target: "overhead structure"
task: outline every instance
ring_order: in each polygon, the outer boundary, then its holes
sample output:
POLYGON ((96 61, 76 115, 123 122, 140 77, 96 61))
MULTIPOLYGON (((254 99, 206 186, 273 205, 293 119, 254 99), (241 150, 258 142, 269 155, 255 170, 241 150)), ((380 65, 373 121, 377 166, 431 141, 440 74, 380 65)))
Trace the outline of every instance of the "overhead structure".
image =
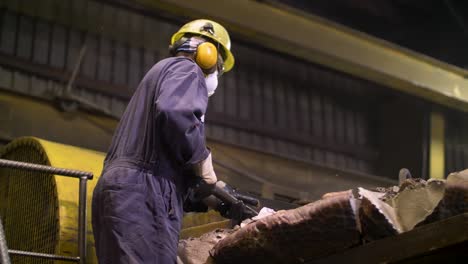
POLYGON ((267 1, 241 0, 237 1, 215 0, 186 1, 182 0, 133 0, 147 8, 151 8, 190 18, 203 17, 215 19, 227 26, 229 30, 249 41, 255 42, 265 47, 357 76, 399 91, 420 97, 433 102, 464 111, 468 111, 468 71, 436 60, 342 26, 312 15, 267 1))

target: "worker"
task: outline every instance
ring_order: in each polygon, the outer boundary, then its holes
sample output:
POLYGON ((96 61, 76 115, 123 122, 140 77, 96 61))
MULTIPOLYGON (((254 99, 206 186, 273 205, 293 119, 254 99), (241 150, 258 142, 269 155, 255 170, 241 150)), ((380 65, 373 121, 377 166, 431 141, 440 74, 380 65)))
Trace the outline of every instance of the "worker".
POLYGON ((117 127, 104 162, 103 172, 94 190, 92 205, 92 222, 97 256, 100 263, 176 263, 177 249, 185 196, 190 185, 198 179, 209 185, 217 183, 217 178, 212 163, 212 154, 206 145, 204 123, 209 97, 215 93, 219 76, 233 68, 234 58, 230 50, 231 44, 228 33, 224 27, 213 21, 201 19, 184 24, 171 38, 170 52, 172 56, 158 62, 146 73, 132 97, 117 127))

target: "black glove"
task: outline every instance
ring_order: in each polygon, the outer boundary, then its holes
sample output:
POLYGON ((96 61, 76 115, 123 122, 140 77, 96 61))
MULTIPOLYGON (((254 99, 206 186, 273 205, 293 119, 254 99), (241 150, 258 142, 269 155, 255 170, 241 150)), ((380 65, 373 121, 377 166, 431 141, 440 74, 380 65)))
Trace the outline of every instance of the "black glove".
POLYGON ((188 197, 184 200, 183 207, 184 212, 207 212, 209 208, 208 207, 203 201, 194 201, 190 199, 188 197))
POLYGON ((225 183, 219 180, 215 185, 215 186, 212 190, 212 194, 221 201, 216 210, 220 212, 223 216, 227 218, 232 219, 234 224, 238 224, 244 220, 255 216, 259 213, 256 210, 248 205, 257 206, 259 202, 258 200, 252 197, 238 193, 236 190, 225 183))
POLYGON ((210 185, 205 182, 200 178, 197 177, 196 179, 187 190, 187 194, 184 200, 184 212, 208 212, 209 207, 213 207, 213 205, 209 205, 203 200, 207 197, 211 195, 214 185, 210 185))
POLYGON ((224 217, 232 220, 234 225, 238 225, 239 224, 244 220, 258 215, 257 211, 254 209, 246 205, 241 201, 237 202, 239 203, 231 204, 229 205, 222 202, 216 210, 224 217))
POLYGON ((234 188, 231 186, 227 184, 222 181, 218 181, 215 187, 221 188, 229 194, 237 199, 242 201, 244 204, 256 207, 259 203, 259 200, 253 197, 240 193, 234 188))
POLYGON ((187 197, 184 203, 184 211, 206 212, 210 208, 211 208, 219 212, 222 216, 233 220, 234 224, 238 224, 245 219, 253 217, 258 214, 256 210, 249 206, 257 206, 259 203, 258 199, 239 193, 233 188, 221 181, 216 182, 216 184, 208 184, 200 179, 190 188, 189 188, 187 197))

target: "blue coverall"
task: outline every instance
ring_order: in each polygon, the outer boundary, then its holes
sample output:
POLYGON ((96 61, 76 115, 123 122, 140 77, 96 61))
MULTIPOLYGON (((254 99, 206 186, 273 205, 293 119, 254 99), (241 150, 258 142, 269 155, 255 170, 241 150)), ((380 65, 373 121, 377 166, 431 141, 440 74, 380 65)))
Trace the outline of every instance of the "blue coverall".
POLYGON ((193 60, 183 57, 172 57, 160 61, 150 69, 139 85, 117 127, 104 163, 103 172, 94 190, 92 205, 92 222, 97 255, 99 263, 176 263, 178 238, 183 214, 183 199, 190 181, 194 178, 193 166, 206 158, 209 154, 205 141, 203 118, 207 107, 208 97, 203 73, 193 60))

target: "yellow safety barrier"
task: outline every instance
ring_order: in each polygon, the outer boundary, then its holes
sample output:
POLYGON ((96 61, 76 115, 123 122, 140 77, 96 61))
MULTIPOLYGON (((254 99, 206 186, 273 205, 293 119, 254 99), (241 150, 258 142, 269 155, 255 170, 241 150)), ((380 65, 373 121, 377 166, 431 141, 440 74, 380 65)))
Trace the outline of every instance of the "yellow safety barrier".
MULTIPOLYGON (((0 214, 4 221, 7 242, 10 249, 78 257, 78 193, 79 185, 76 179, 42 173, 5 168, 0 168, 0 214)), ((91 224, 91 203, 93 190, 101 173, 105 154, 101 152, 48 141, 32 137, 25 137, 14 140, 0 150, 0 158, 5 159, 47 165, 60 168, 75 169, 94 173, 94 179, 88 182, 87 205, 87 239, 87 263, 97 263, 91 224)), ((228 227, 227 221, 218 222, 223 219, 216 213, 210 212, 205 214, 187 214, 184 218, 182 236, 185 237, 211 230, 217 227, 228 227), (213 222, 217 223, 205 225, 213 222)), ((12 256, 13 263, 29 263, 30 257, 12 256)), ((50 260, 34 259, 35 263, 54 263, 50 260)))

